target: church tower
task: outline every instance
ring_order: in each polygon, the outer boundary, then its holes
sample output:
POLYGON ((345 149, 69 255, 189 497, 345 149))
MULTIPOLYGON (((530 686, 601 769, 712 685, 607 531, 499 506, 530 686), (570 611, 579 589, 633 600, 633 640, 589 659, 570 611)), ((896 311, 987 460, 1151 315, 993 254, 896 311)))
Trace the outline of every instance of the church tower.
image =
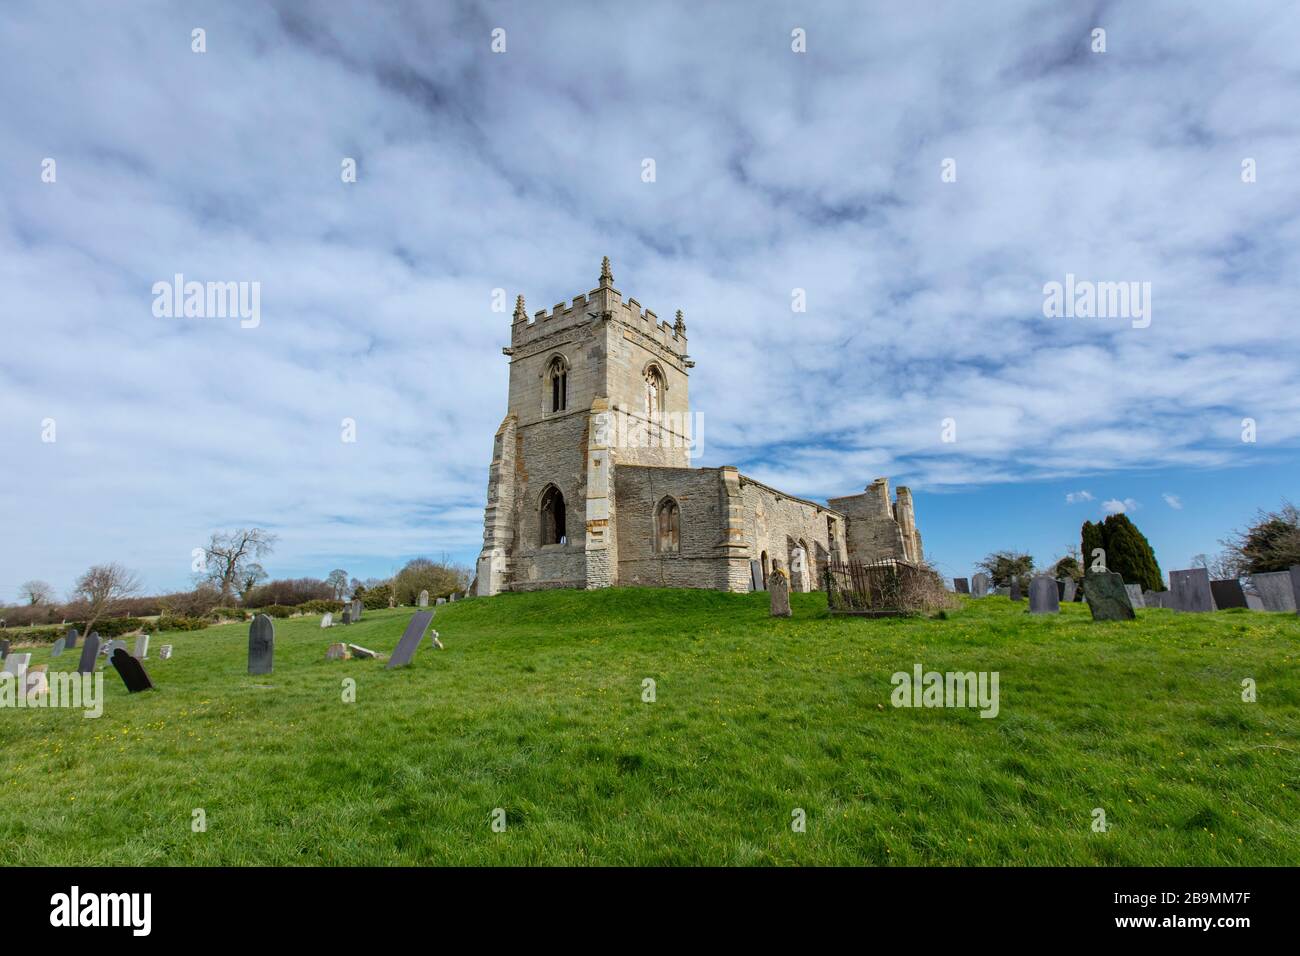
POLYGON ((618 464, 689 468, 689 361, 684 316, 679 312, 671 325, 631 298, 624 301, 605 257, 596 289, 528 318, 521 294, 514 310, 510 345, 502 351, 511 359, 507 413, 496 434, 490 470, 483 545, 477 567, 477 594, 556 587, 596 588, 616 584, 618 563, 614 523, 617 519, 613 472, 618 464))

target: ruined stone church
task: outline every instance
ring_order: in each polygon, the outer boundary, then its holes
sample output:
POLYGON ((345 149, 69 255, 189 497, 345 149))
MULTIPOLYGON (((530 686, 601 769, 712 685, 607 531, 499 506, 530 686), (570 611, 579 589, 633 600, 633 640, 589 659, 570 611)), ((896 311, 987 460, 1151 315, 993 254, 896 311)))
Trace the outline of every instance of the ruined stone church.
POLYGON ((846 559, 920 561, 923 551, 909 489, 900 486, 892 502, 886 478, 878 478, 861 493, 818 503, 776 490, 740 473, 736 467, 691 468, 692 426, 688 390, 691 362, 682 311, 672 325, 618 292, 606 257, 596 289, 529 318, 519 295, 511 328, 508 409, 495 437, 488 485, 483 548, 477 563, 476 594, 564 587, 659 586, 745 591, 764 586, 773 568, 785 568, 797 590, 821 588, 827 562, 846 559))

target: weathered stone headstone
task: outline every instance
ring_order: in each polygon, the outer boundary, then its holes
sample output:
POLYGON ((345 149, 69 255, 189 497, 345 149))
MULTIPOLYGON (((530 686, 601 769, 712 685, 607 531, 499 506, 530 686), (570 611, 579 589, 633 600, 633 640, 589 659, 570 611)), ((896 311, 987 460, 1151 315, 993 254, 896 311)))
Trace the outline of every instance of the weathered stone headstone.
POLYGON ((165 644, 160 647, 159 652, 159 658, 162 660, 167 660, 171 658, 172 654, 173 646, 169 644, 165 644))
POLYGON ((1060 614, 1060 591, 1058 587, 1058 582, 1049 575, 1038 575, 1031 579, 1029 590, 1029 612, 1033 614, 1060 614))
POLYGON ((433 611, 421 610, 415 615, 408 624, 394 652, 385 669, 392 669, 410 664, 426 630, 434 616, 433 611))
POLYGON ((378 653, 355 644, 348 644, 347 647, 353 657, 365 659, 373 659, 379 657, 378 653))
POLYGON ((31 657, 30 653, 14 653, 7 654, 0 672, 15 675, 17 687, 25 687, 25 677, 31 657))
POLYGON ((1261 611, 1265 610, 1263 602, 1259 594, 1252 592, 1245 592, 1245 598, 1248 609, 1255 611, 1261 611))
POLYGON ((751 590, 756 592, 764 590, 764 586, 762 578, 762 566, 760 561, 756 560, 751 560, 750 564, 751 580, 751 590))
POLYGON ((123 680, 129 693, 134 693, 154 688, 154 686, 140 660, 127 653, 124 648, 116 648, 110 661, 123 680))
POLYGON ((327 660, 346 660, 350 657, 346 644, 339 642, 330 645, 326 653, 327 660))
POLYGON ((1231 608, 1247 608, 1247 604, 1244 590, 1239 580, 1235 579, 1224 579, 1222 580, 1211 580, 1210 586, 1215 605, 1220 610, 1231 608))
POLYGON ((137 638, 133 656, 138 660, 145 660, 148 656, 148 650, 150 638, 149 635, 142 635, 137 638))
POLYGON ((97 632, 92 632, 85 640, 82 647, 82 652, 77 669, 77 673, 88 674, 94 672, 96 660, 98 656, 101 642, 97 632))
POLYGON ((448 597, 449 602, 457 602, 457 592, 452 592, 448 597))
POLYGON ((422 590, 419 595, 418 604, 420 608, 427 608, 429 601, 429 594, 427 590, 422 590))
POLYGON ((971 581, 971 593, 974 597, 981 598, 987 596, 989 592, 991 584, 991 578, 986 574, 982 572, 975 574, 971 581))
POLYGON ((445 605, 446 601, 444 597, 438 597, 434 605, 439 606, 445 605))
POLYGON ((363 607, 362 600, 358 599, 352 602, 352 622, 355 623, 362 619, 363 607))
POLYGON ((1094 620, 1135 620, 1136 616, 1121 575, 1116 572, 1090 572, 1086 573, 1084 595, 1094 620))
POLYGON ((1126 584, 1125 587, 1128 593, 1131 605, 1135 608, 1146 608, 1141 586, 1137 584, 1126 584))
POLYGON ((1158 592, 1148 589, 1143 592, 1143 603, 1145 608, 1160 608, 1164 606, 1163 592, 1158 592))
POLYGON ((350 606, 345 606, 342 613, 342 623, 349 626, 352 622, 352 615, 350 606))
POLYGON ((1204 568, 1170 571, 1171 606, 1176 610, 1192 613, 1210 612, 1215 610, 1208 571, 1204 568))
POLYGON ((1295 612, 1297 608, 1296 597, 1292 587, 1290 571, 1278 572, 1258 573, 1250 575, 1250 582, 1259 595, 1266 611, 1284 611, 1295 612))
POLYGON ((792 617, 792 612, 790 602, 790 580, 784 569, 776 569, 769 575, 770 615, 776 617, 792 617))
POLYGON ((1078 589, 1077 584, 1073 577, 1068 577, 1063 580, 1063 588, 1061 594, 1061 601, 1067 603, 1076 601, 1078 598, 1078 589))
POLYGON ((332 612, 326 612, 322 618, 320 628, 328 628, 332 626, 332 612))
POLYGON ((78 629, 74 627, 69 630, 66 636, 66 649, 76 649, 80 635, 78 629))
POLYGON ((1010 600, 1014 602, 1019 602, 1023 600, 1023 596, 1019 577, 1013 577, 1008 588, 1010 600))
POLYGON ((6 638, 7 639, 0 639, 0 661, 8 657, 11 646, 11 640, 6 638))
POLYGON ((66 637, 62 637, 57 639, 52 647, 51 654, 51 658, 59 657, 66 649, 66 637))
POLYGON ((962 577, 964 578, 954 578, 954 587, 955 593, 968 595, 971 593, 969 579, 962 577))
POLYGON ((1292 596, 1293 602, 1297 607, 1297 612, 1300 613, 1300 565, 1294 565, 1289 568, 1289 573, 1292 585, 1292 596))
POLYGON ((395 609, 396 605, 396 600, 394 596, 390 595, 388 601, 388 605, 389 609, 395 609))
POLYGON ((264 614, 258 614, 250 626, 248 652, 248 674, 259 675, 272 673, 274 648, 274 625, 271 618, 264 614))
POLYGON ((107 644, 102 647, 101 655, 109 660, 114 651, 120 648, 125 650, 125 642, 119 639, 111 639, 107 644))

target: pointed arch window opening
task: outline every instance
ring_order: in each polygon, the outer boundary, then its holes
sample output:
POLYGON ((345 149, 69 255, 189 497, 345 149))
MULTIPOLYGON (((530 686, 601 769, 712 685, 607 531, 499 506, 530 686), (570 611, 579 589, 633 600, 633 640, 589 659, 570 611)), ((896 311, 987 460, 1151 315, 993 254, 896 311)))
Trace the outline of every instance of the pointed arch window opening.
POLYGON ((567 410, 567 368, 561 358, 557 357, 552 360, 549 370, 549 376, 551 388, 550 401, 550 411, 553 413, 567 410))
POLYGON ((554 485, 550 485, 543 493, 541 501, 540 516, 541 525, 540 534, 540 545, 545 545, 563 544, 567 542, 564 499, 562 493, 554 485))
POLYGON ((661 553, 680 553, 680 510, 676 501, 670 497, 664 499, 659 505, 656 512, 656 550, 661 553))

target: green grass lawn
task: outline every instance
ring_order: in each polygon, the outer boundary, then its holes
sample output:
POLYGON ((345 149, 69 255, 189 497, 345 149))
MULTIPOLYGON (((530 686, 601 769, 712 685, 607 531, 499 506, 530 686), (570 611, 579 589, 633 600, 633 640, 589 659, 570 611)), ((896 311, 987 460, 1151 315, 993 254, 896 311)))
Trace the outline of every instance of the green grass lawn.
MULTIPOLYGON (((1068 605, 1060 617, 1032 617, 1000 596, 970 602, 944 619, 831 619, 821 594, 794 595, 794 619, 770 619, 764 595, 617 589, 509 595, 440 607, 434 622, 447 649, 422 645, 412 668, 385 672, 381 661, 325 661, 332 639, 391 653, 412 610, 368 611, 360 624, 321 632, 318 617, 277 621, 274 675, 246 675, 247 624, 153 637, 148 669, 159 689, 130 697, 110 667, 104 715, 92 721, 71 710, 0 709, 0 863, 8 865, 163 864, 834 864, 1295 865, 1300 863, 1300 623, 1295 615, 1230 611, 1199 615, 1140 610, 1138 622, 1092 623, 1083 605, 1068 605), (974 710, 893 708, 890 677, 919 663, 927 670, 1000 672, 1000 714, 985 720, 974 710), (1105 809, 1109 832, 1092 832, 1093 808, 1105 809), (1258 702, 1243 703, 1241 681, 1257 681, 1258 702), (356 678, 356 703, 342 702, 343 681, 356 678), (642 702, 643 679, 656 681, 656 702, 642 702), (206 813, 207 832, 191 832, 195 808, 206 813), (806 812, 806 832, 791 831, 794 809, 806 812), (495 808, 505 810, 505 832, 491 828, 495 808), (155 659, 161 643, 174 644, 173 660, 155 659)), ((58 669, 74 669, 79 649, 51 662, 58 669)), ((34 650, 33 665, 50 659, 45 647, 34 650)))

